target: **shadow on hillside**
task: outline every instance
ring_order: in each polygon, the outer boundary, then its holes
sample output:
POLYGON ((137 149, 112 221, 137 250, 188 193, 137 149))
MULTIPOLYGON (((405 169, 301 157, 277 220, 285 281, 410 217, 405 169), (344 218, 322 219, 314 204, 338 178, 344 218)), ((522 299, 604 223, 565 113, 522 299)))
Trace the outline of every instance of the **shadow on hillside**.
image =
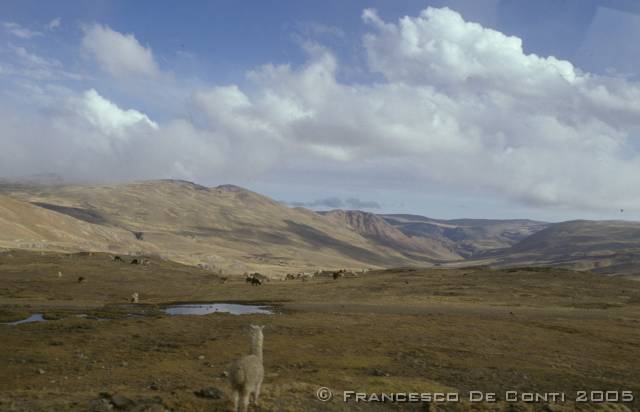
POLYGON ((79 220, 94 224, 103 224, 107 223, 103 216, 97 212, 89 209, 85 209, 58 205, 40 202, 32 202, 34 205, 50 210, 63 214, 70 216, 79 220))

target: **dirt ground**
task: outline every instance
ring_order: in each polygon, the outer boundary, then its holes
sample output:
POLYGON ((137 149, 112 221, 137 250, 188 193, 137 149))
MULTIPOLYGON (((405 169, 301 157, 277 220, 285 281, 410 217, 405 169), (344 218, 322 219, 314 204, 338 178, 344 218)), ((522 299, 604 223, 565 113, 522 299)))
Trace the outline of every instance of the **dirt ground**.
POLYGON ((263 391, 257 411, 597 411, 640 411, 640 281, 553 269, 492 270, 480 268, 432 269, 399 269, 371 272, 355 277, 276 281, 253 287, 239 277, 223 278, 206 271, 152 258, 147 266, 115 261, 109 254, 44 254, 13 251, 0 254, 0 323, 22 319, 41 312, 48 321, 14 325, 0 325, 0 411, 92 411, 111 410, 146 411, 230 411, 230 388, 224 375, 231 360, 248 352, 248 324, 265 325, 263 391), (161 310, 164 305, 179 302, 218 302, 257 303, 273 306, 274 315, 235 315, 220 313, 201 316, 168 316, 161 310), (457 393, 461 402, 359 402, 343 400, 345 391, 379 393, 457 393), (552 397, 534 402, 506 401, 506 391, 514 391, 522 398, 528 393, 563 393, 566 401, 552 402, 552 397), (632 402, 574 402, 580 390, 597 399, 601 391, 609 391, 607 396, 634 397, 632 402), (470 393, 496 394, 496 402, 469 402, 470 393), (316 399, 316 390, 327 386, 334 395, 327 403, 316 399), (137 306, 127 302, 133 291, 141 295, 137 306))

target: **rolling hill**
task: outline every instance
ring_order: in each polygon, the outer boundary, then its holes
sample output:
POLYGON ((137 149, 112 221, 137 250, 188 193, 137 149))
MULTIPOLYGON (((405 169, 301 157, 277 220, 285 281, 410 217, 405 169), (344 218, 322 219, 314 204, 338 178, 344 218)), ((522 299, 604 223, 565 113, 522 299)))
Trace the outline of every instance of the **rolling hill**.
POLYGON ((472 219, 439 220, 422 216, 393 214, 381 215, 359 211, 334 210, 326 212, 315 212, 302 208, 292 208, 257 193, 232 185, 223 185, 211 188, 180 180, 161 180, 114 184, 86 185, 66 185, 58 182, 30 180, 18 182, 0 182, 0 248, 10 249, 49 250, 68 252, 99 251, 129 255, 154 254, 170 260, 234 274, 255 270, 274 275, 295 271, 311 271, 319 269, 444 265, 449 266, 484 264, 502 267, 551 265, 607 273, 637 274, 640 263, 640 223, 617 221, 573 221, 553 224, 529 220, 494 220, 472 219))
POLYGON ((464 258, 469 258, 486 251, 491 250, 507 248, 515 244, 529 236, 547 227, 548 223, 523 219, 513 220, 469 219, 439 220, 416 215, 397 214, 380 215, 388 223, 406 235, 412 237, 424 237, 446 246, 464 258))
MULTIPOLYGON (((91 250, 101 250, 116 253, 121 253, 127 250, 135 250, 137 245, 131 233, 121 229, 93 224, 42 208, 24 201, 0 195, 0 247, 9 248, 44 250, 68 251, 91 250)), ((157 252, 152 246, 145 250, 149 253, 157 252)))
POLYGON ((346 225, 364 237, 373 241, 379 244, 385 245, 409 257, 426 258, 439 261, 458 260, 462 258, 453 248, 449 247, 442 241, 428 236, 406 234, 391 224, 384 218, 375 214, 354 210, 334 210, 326 212, 319 212, 341 225, 346 225))
MULTIPOLYGON (((371 238, 364 237, 357 232, 333 219, 302 208, 291 208, 251 191, 232 185, 225 185, 209 188, 185 181, 164 180, 119 184, 93 185, 10 185, 3 190, 5 197, 21 204, 31 212, 15 217, 20 227, 47 226, 39 216, 46 216, 51 225, 56 219, 61 226, 67 226, 70 232, 82 232, 81 228, 92 228, 85 236, 63 239, 58 236, 48 236, 40 248, 74 250, 116 250, 131 253, 157 253, 169 259, 188 264, 199 264, 236 273, 253 270, 262 270, 271 273, 282 273, 292 270, 314 270, 320 268, 356 268, 423 264, 427 264, 431 254, 409 254, 371 238), (125 240, 116 247, 108 241, 98 241, 102 233, 125 240)), ((25 232, 22 243, 4 243, 5 247, 35 244, 42 236, 25 232)), ((5 221, 2 226, 16 224, 5 221)))
POLYGON ((640 222, 618 221, 596 221, 578 220, 554 224, 525 238, 511 247, 501 250, 487 253, 484 257, 495 259, 498 266, 531 265, 537 266, 542 265, 562 266, 574 269, 591 270, 605 274, 640 274, 640 222))

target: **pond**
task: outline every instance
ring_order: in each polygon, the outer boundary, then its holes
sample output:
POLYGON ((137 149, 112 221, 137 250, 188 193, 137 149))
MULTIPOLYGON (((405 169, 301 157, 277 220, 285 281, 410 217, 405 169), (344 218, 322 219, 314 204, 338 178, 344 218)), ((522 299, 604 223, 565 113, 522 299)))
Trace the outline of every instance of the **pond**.
POLYGON ((228 313, 236 315, 251 314, 273 314, 272 310, 265 306, 219 303, 210 303, 208 304, 183 304, 167 306, 163 309, 166 314, 173 315, 205 315, 213 313, 228 313))
POLYGON ((35 313, 25 319, 11 322, 3 323, 6 325, 17 325, 27 323, 38 322, 42 322, 47 321, 43 318, 43 314, 39 313, 35 313))
MULTIPOLYGON (((229 313, 234 315, 255 314, 274 314, 273 310, 267 306, 263 306, 239 304, 215 303, 209 303, 201 304, 191 303, 189 304, 180 304, 170 305, 163 308, 163 312, 169 315, 205 315, 215 313, 229 313)), ((28 323, 37 322, 45 322, 48 320, 44 318, 42 313, 35 313, 25 319, 4 323, 11 326, 28 323)), ((82 318, 103 321, 110 319, 91 316, 84 314, 77 314, 74 316, 82 318)), ((144 314, 130 313, 127 317, 144 317, 144 314)))

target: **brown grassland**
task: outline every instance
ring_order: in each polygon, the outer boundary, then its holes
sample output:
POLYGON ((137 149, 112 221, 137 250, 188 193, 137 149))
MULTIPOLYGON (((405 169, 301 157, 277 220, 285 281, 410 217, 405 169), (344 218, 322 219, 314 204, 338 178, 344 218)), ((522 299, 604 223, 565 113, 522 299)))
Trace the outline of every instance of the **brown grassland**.
POLYGON ((337 411, 358 410, 505 411, 640 410, 640 282, 620 277, 605 277, 589 273, 545 268, 497 270, 479 268, 382 270, 335 280, 329 277, 301 280, 271 281, 261 286, 251 286, 241 277, 231 277, 225 282, 212 272, 152 258, 148 266, 117 262, 109 255, 12 252, 0 254, 0 323, 16 320, 41 312, 50 321, 0 327, 0 411, 87 411, 98 407, 97 399, 118 393, 132 401, 120 410, 229 411, 229 385, 222 375, 231 360, 248 352, 247 325, 266 324, 264 354, 266 373, 259 411, 337 411), (379 392, 458 392, 464 400, 470 390, 497 392, 499 403, 343 403, 344 390, 379 392), (274 305, 275 315, 240 315, 168 316, 159 309, 170 302, 229 302, 274 305), (602 404, 571 402, 578 390, 633 391, 635 402, 602 404), (504 391, 565 392, 567 402, 505 402, 504 391), (209 386, 223 391, 221 399, 197 397, 194 392, 209 386), (335 393, 329 403, 316 400, 315 391, 325 385, 335 393), (129 295, 140 292, 140 305, 128 304, 129 295))

